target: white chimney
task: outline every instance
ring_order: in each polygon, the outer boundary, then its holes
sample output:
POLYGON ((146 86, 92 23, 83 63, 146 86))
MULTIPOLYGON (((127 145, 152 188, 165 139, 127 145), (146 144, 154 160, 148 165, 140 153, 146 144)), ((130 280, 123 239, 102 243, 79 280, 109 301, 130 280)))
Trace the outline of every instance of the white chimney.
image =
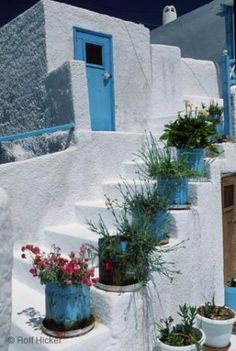
POLYGON ((168 5, 164 7, 163 12, 162 20, 162 24, 165 25, 175 20, 176 18, 177 20, 177 15, 176 8, 172 5, 168 5))

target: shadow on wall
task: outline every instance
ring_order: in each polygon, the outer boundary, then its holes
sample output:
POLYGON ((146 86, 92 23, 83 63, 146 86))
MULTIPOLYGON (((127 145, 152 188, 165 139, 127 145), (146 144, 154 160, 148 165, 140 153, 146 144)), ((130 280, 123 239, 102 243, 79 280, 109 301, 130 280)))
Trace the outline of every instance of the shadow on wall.
POLYGON ((0 143, 0 164, 23 160, 51 153, 53 153, 65 150, 72 144, 74 143, 74 138, 72 129, 69 131, 62 131, 51 134, 40 136, 28 138, 24 140, 20 140, 12 142, 8 142, 0 143))

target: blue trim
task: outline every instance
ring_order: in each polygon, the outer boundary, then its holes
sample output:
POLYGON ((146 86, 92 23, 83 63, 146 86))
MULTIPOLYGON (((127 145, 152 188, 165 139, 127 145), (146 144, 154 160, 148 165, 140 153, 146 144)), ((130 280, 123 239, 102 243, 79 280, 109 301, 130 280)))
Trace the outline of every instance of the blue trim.
POLYGON ((105 34, 103 33, 90 30, 79 27, 75 27, 74 25, 73 29, 74 33, 77 31, 87 33, 89 34, 101 36, 107 38, 112 38, 112 35, 108 34, 105 34))
POLYGON ((72 129, 74 128, 74 123, 70 123, 62 125, 47 128, 20 133, 14 134, 12 135, 0 136, 0 142, 12 141, 17 140, 24 139, 29 137, 38 136, 44 134, 53 133, 57 131, 60 131, 72 129))
POLYGON ((229 56, 229 57, 233 57, 233 19, 233 8, 234 7, 225 5, 224 7, 225 15, 225 23, 226 41, 226 48, 228 52, 229 56))
POLYGON ((223 89, 224 109, 224 132, 225 136, 230 137, 232 137, 232 125, 231 106, 231 96, 230 83, 230 79, 229 75, 230 73, 230 61, 229 56, 227 52, 227 50, 225 50, 223 54, 222 71, 223 69, 223 89))

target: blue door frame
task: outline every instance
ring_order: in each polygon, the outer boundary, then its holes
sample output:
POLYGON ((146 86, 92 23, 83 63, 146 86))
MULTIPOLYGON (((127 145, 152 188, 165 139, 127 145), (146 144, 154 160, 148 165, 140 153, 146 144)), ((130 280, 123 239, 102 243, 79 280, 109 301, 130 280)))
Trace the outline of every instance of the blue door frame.
POLYGON ((236 61, 234 55, 234 47, 235 47, 233 35, 233 29, 234 31, 233 22, 233 6, 222 5, 224 10, 225 18, 225 24, 226 46, 227 50, 224 50, 223 55, 222 65, 223 81, 223 89, 224 111, 224 133, 226 137, 232 138, 233 134, 233 126, 232 116, 231 93, 231 86, 235 85, 236 83, 235 67, 236 61))
POLYGON ((91 124, 92 131, 115 131, 114 110, 114 90, 112 48, 112 36, 75 27, 73 28, 74 34, 74 58, 80 60, 85 61, 86 67, 90 114, 91 124))

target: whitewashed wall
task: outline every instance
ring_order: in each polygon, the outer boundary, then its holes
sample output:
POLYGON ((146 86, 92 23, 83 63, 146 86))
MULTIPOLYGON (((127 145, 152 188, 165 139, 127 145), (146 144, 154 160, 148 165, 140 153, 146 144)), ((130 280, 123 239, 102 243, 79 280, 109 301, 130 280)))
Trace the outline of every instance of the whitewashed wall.
POLYGON ((4 26, 0 30, 0 128, 0 135, 9 134, 13 134, 20 131, 30 130, 43 127, 48 121, 47 109, 45 103, 45 91, 43 83, 47 70, 45 41, 44 18, 44 13, 42 3, 40 2, 33 7, 4 26))
POLYGON ((61 66, 64 62, 73 60, 74 51, 73 42, 73 26, 112 35, 113 45, 114 79, 115 106, 116 130, 132 131, 144 130, 145 125, 145 120, 149 115, 151 86, 150 51, 149 30, 142 25, 136 24, 76 7, 71 6, 49 0, 42 0, 45 14, 45 24, 48 70, 51 71, 61 66))
POLYGON ((1 187, 7 191, 11 202, 12 218, 16 236, 15 240, 28 241, 35 239, 46 225, 64 224, 73 219, 74 213, 74 203, 79 200, 98 199, 103 199, 103 195, 101 185, 103 181, 116 177, 121 173, 122 161, 128 159, 132 159, 143 139, 143 134, 105 133, 95 132, 97 133, 86 132, 77 134, 77 147, 71 147, 65 151, 13 163, 0 165, 0 181, 1 187))
POLYGON ((181 58, 181 75, 183 91, 183 95, 191 97, 192 96, 207 97, 210 99, 215 98, 219 98, 219 89, 216 65, 211 61, 198 60, 189 58, 181 58))
POLYGON ((13 261, 13 251, 12 249, 13 245, 12 230, 11 232, 10 220, 9 205, 7 196, 5 192, 0 188, 0 249, 0 310, 0 350, 5 351, 8 349, 8 345, 7 338, 9 337, 11 320, 11 310, 12 306, 11 297, 11 281, 13 261))
POLYGON ((183 83, 181 73, 181 53, 179 48, 163 45, 151 45, 152 73, 152 117, 175 116, 178 110, 181 110, 183 106, 183 96, 182 92, 183 88, 183 83))

